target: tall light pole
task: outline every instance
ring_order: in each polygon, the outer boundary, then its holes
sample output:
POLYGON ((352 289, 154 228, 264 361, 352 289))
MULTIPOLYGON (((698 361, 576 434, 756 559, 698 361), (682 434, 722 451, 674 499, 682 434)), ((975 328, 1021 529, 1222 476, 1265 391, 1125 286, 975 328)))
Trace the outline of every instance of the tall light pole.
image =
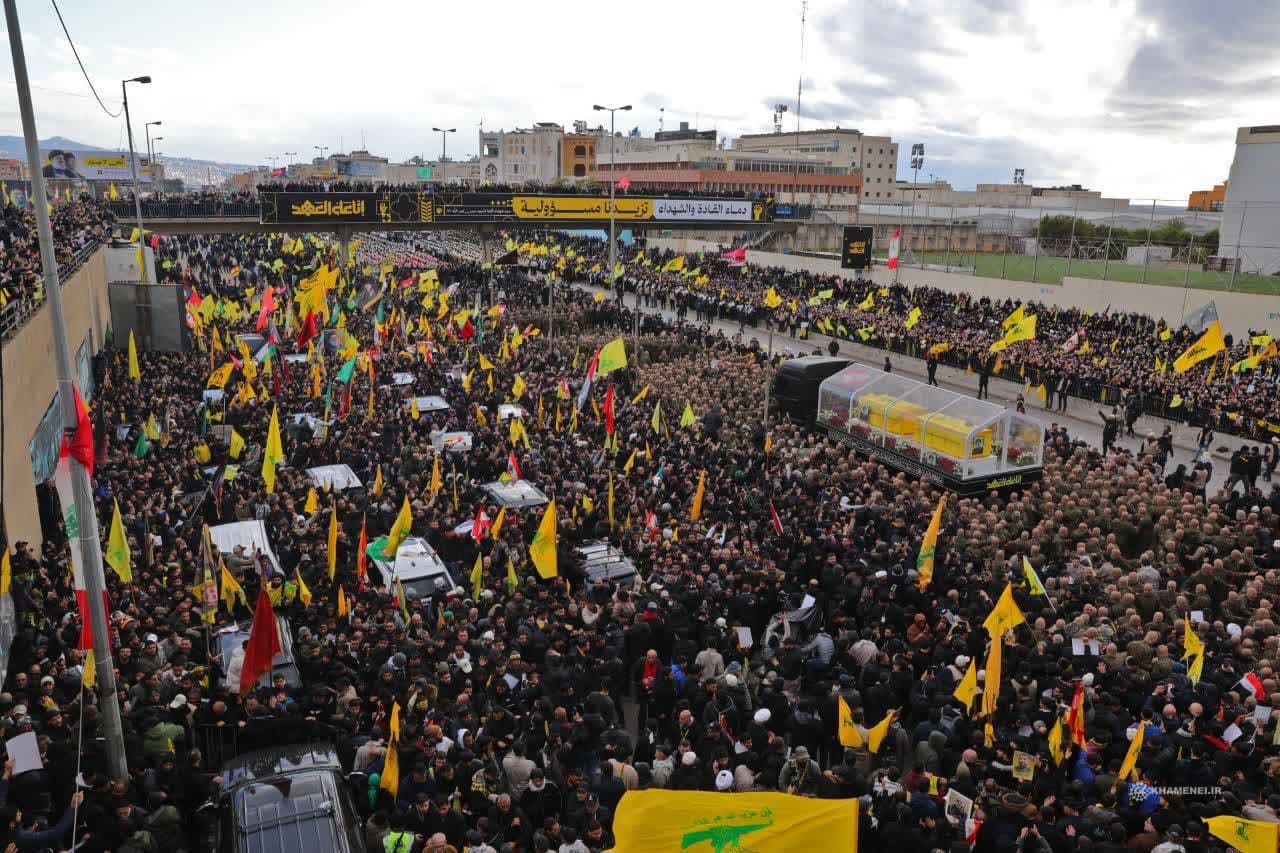
MULTIPOLYGON (((633 108, 630 104, 618 107, 609 107, 598 105, 593 105, 593 111, 608 111, 610 115, 610 153, 609 206, 609 234, 608 273, 610 283, 615 282, 616 256, 616 243, 615 196, 616 148, 615 115, 617 111, 629 111, 633 108)), ((624 292, 620 285, 618 297, 621 304, 625 305, 624 292)), ((639 295, 637 292, 637 301, 636 310, 639 311, 639 295)))
POLYGON ((287 166, 292 165, 293 161, 292 158, 296 156, 298 152, 284 152, 284 156, 289 159, 287 161, 287 166))
POLYGON ((447 151, 447 134, 456 132, 456 128, 450 128, 446 129, 438 127, 432 127, 432 131, 441 133, 442 137, 442 150, 441 159, 442 163, 446 159, 447 151))
POLYGON ((138 245, 141 258, 141 282, 145 284, 150 283, 154 280, 154 276, 148 276, 146 257, 143 221, 137 165, 132 135, 127 93, 127 83, 151 84, 151 76, 143 75, 122 81, 123 107, 126 120, 126 126, 129 149, 131 171, 138 231, 138 245))
POLYGON ((267 158, 270 162, 272 167, 272 171, 275 172, 276 164, 280 158, 279 159, 279 155, 268 155, 267 158))
MULTIPOLYGON (((146 136, 148 163, 153 165, 154 159, 154 155, 152 149, 152 140, 149 134, 149 130, 150 126, 160 126, 164 123, 161 121, 146 122, 143 129, 146 136)), ((153 182, 154 180, 154 169, 153 171, 153 182)))
MULTIPOLYGON (((78 528, 79 544, 92 637, 106 754, 109 771, 116 781, 129 779, 105 606, 103 564, 96 514, 88 470, 72 455, 69 461, 78 528)), ((45 285, 54 342, 54 357, 58 380, 60 413, 64 430, 73 431, 78 424, 72 378, 71 354, 67 338, 54 242, 47 205, 38 203, 47 197, 42 171, 36 166, 30 176, 45 285)), ((15 0, 3 0, 28 164, 38 165, 39 146, 25 58, 15 0)))
MULTIPOLYGON (((913 172, 912 188, 911 215, 912 224, 914 223, 918 176, 919 170, 923 167, 924 157, 924 147, 923 143, 912 144, 910 164, 913 172)), ((894 282, 898 282, 898 271, 901 267, 901 259, 895 269, 894 282)), ((909 244, 905 239, 902 244, 909 244)))
POLYGON ((319 158, 324 160, 325 153, 328 149, 328 146, 313 146, 313 148, 319 152, 319 158))

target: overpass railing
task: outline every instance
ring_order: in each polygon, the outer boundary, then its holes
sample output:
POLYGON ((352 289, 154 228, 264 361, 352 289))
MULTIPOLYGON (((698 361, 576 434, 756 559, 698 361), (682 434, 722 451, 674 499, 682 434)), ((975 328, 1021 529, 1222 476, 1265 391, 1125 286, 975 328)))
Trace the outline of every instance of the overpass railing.
MULTIPOLYGON (((32 291, 13 298, 0 308, 0 341, 6 341, 22 327, 44 304, 46 297, 43 291, 43 277, 41 277, 41 286, 38 292, 32 291)), ((100 241, 93 240, 74 252, 69 259, 59 258, 58 269, 61 282, 65 284, 93 255, 101 245, 100 241)))
MULTIPOLYGON (((223 201, 219 200, 201 201, 183 201, 143 200, 142 205, 143 219, 250 218, 257 222, 261 213, 261 207, 258 201, 223 201)), ((133 201, 117 201, 107 203, 108 208, 114 215, 127 232, 130 223, 136 220, 136 211, 133 201)))

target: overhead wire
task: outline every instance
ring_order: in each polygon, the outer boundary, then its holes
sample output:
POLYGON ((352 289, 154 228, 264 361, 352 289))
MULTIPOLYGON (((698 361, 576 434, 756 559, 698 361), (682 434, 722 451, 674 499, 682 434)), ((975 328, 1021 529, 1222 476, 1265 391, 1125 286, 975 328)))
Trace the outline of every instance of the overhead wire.
POLYGON ((114 118, 119 117, 123 108, 114 113, 109 110, 97 92, 79 56, 78 51, 62 16, 56 0, 51 0, 55 12, 81 71, 94 97, 100 106, 109 116, 114 118))

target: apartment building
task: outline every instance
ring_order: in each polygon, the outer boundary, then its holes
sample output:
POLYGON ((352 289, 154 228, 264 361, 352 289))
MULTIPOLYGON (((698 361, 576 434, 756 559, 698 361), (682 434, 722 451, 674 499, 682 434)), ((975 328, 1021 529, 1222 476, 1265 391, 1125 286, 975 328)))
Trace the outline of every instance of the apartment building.
POLYGON ((897 180, 898 160, 898 145, 891 137, 867 135, 856 129, 844 129, 836 128, 786 133, 747 134, 737 137, 733 143, 734 150, 791 154, 797 153, 829 157, 832 165, 841 165, 862 175, 862 195, 864 200, 872 203, 888 199, 897 180))

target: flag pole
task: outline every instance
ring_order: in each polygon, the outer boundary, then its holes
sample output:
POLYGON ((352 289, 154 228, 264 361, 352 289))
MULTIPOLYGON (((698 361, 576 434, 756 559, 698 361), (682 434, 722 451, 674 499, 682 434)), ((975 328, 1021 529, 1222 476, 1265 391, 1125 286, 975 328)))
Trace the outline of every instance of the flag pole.
MULTIPOLYGON (((39 166, 39 146, 24 49, 15 0, 4 0, 4 5, 27 158, 29 164, 33 203, 54 344, 53 350, 58 384, 58 396, 64 435, 73 434, 77 427, 78 417, 57 262, 47 202, 44 177, 39 166)), ((105 582, 97 519, 88 470, 72 455, 68 458, 78 526, 79 543, 93 646, 108 769, 115 780, 128 780, 128 771, 105 606, 105 582)))

